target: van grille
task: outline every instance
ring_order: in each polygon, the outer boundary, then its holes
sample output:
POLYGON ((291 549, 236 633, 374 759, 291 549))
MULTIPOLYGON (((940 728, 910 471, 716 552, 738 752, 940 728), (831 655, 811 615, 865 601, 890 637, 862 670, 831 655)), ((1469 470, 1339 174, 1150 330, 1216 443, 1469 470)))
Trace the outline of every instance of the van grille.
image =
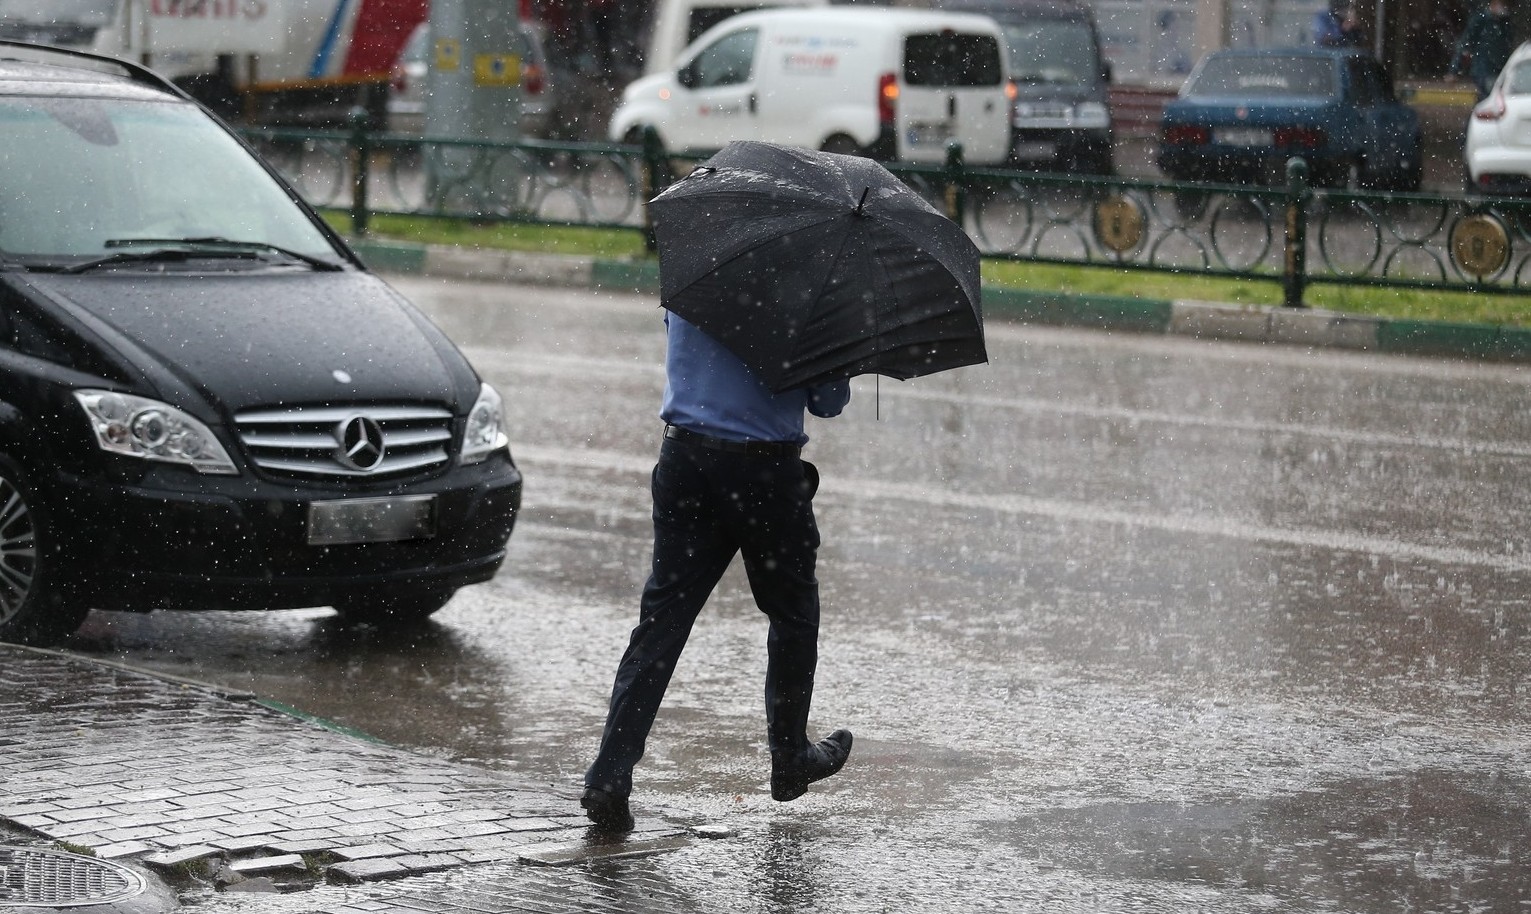
POLYGON ((270 472, 306 476, 390 476, 429 468, 448 462, 452 417, 450 410, 426 406, 371 406, 303 407, 245 412, 235 416, 239 437, 257 466, 270 472))

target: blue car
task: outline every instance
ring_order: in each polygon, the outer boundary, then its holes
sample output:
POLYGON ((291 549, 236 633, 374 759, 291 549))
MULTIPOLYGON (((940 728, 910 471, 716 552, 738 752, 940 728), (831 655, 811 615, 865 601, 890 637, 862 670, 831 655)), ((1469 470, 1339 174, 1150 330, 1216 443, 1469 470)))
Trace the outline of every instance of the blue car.
POLYGON ((1328 187, 1414 191, 1420 188, 1422 173, 1421 132, 1417 112, 1396 99, 1390 77, 1373 56, 1355 49, 1313 48, 1226 50, 1210 54, 1195 68, 1177 98, 1164 107, 1158 165, 1173 180, 1284 185, 1287 160, 1300 156, 1309 163, 1311 182, 1328 187))

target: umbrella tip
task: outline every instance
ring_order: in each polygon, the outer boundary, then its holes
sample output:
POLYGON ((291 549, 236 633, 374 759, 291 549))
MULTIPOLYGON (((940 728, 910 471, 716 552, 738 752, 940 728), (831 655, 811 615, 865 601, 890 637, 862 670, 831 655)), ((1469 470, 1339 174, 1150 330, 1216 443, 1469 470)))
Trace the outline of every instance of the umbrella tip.
POLYGON ((864 205, 870 189, 869 186, 864 189, 854 213, 858 215, 864 215, 864 205))

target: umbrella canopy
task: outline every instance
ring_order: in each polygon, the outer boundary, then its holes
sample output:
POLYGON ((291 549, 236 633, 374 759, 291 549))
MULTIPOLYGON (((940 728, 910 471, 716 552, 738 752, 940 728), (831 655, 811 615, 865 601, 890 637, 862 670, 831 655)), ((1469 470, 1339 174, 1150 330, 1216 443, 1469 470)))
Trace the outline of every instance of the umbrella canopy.
POLYGON ((698 326, 741 358, 776 392, 872 372, 902 379, 986 361, 981 314, 978 250, 964 232, 876 162, 865 158, 736 140, 651 201, 651 214, 659 247, 662 305, 698 326))

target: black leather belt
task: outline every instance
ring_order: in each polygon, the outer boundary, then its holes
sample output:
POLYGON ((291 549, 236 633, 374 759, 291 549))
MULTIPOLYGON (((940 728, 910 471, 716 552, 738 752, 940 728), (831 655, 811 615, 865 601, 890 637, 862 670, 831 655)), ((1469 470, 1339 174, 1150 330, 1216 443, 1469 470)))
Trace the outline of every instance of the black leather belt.
POLYGON ((757 456, 782 457, 798 457, 801 453, 801 446, 788 442, 756 441, 743 442, 718 438, 668 424, 664 432, 664 438, 725 452, 757 456))

